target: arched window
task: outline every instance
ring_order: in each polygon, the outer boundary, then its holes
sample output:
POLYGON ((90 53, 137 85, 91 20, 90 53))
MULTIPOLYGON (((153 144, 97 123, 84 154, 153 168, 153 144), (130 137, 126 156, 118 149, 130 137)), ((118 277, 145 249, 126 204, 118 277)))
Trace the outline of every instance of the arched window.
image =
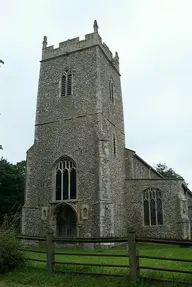
POLYGON ((155 188, 150 188, 144 191, 143 192, 143 200, 144 220, 144 225, 149 226, 159 225, 163 225, 163 217, 162 198, 162 193, 159 189, 155 188))
POLYGON ((68 159, 64 159, 64 160, 58 162, 56 168, 56 200, 65 200, 76 199, 76 193, 77 195, 76 188, 76 180, 77 182, 76 175, 76 166, 74 162, 72 160, 68 159))
POLYGON ((72 95, 72 72, 70 71, 65 71, 62 76, 61 79, 61 96, 72 95))

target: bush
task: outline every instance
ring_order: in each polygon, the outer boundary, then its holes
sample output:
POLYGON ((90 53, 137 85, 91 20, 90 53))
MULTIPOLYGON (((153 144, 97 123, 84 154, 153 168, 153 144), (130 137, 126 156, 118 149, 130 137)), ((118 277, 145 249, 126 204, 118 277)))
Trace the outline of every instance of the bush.
POLYGON ((2 227, 0 229, 0 273, 3 273, 11 270, 15 268, 20 266, 24 266, 26 263, 26 261, 22 252, 20 250, 19 252, 20 244, 18 240, 17 240, 14 232, 10 229, 6 229, 2 227))

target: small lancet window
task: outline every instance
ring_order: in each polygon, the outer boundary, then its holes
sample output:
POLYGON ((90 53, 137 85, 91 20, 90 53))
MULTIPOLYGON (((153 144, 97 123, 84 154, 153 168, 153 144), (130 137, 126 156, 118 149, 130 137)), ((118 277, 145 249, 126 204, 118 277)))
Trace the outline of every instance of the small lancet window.
POLYGON ((114 95, 113 82, 111 78, 109 81, 109 94, 111 102, 114 103, 114 95))
POLYGON ((64 74, 62 75, 61 84, 61 96, 65 96, 66 94, 66 74, 64 74))
POLYGON ((76 199, 77 197, 76 187, 77 185, 76 181, 77 181, 76 171, 76 167, 75 163, 71 160, 69 159, 65 159, 67 160, 60 161, 57 163, 56 172, 56 200, 65 200, 76 199))
POLYGON ((72 72, 70 71, 65 71, 62 76, 61 79, 61 96, 65 96, 68 95, 68 96, 72 95, 72 72))
POLYGON ((68 72, 67 77, 67 95, 71 95, 72 93, 72 73, 70 72, 68 72))
POLYGON ((162 194, 160 190, 152 188, 149 188, 143 192, 143 201, 144 221, 144 225, 148 226, 163 225, 163 217, 162 198, 162 194))
POLYGON ((116 155, 116 138, 114 133, 113 136, 113 154, 116 155))

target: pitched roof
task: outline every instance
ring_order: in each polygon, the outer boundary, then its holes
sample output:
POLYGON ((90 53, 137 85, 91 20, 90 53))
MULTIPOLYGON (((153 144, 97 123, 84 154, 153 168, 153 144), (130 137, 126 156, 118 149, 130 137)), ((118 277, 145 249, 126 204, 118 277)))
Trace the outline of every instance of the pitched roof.
POLYGON ((143 159, 138 155, 137 155, 136 151, 135 151, 131 149, 125 148, 127 150, 133 152, 135 157, 139 160, 146 166, 150 169, 152 170, 158 175, 162 178, 166 178, 160 174, 160 173, 155 170, 155 168, 154 168, 150 165, 143 159))
MULTIPOLYGON (((168 179, 170 178, 166 178, 159 173, 150 165, 144 160, 139 156, 137 154, 134 150, 126 148, 125 149, 127 150, 135 154, 134 155, 134 156, 149 168, 155 172, 157 174, 163 179, 168 179)), ((192 192, 187 186, 185 183, 182 183, 182 186, 185 191, 189 193, 190 196, 192 196, 192 192)))

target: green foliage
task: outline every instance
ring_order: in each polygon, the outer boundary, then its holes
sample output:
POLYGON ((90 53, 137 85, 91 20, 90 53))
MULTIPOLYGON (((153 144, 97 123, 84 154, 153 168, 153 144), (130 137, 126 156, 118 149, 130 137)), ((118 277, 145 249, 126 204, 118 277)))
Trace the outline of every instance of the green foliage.
POLYGON ((181 179, 183 179, 183 177, 177 173, 171 168, 170 168, 164 163, 158 163, 155 167, 156 171, 166 178, 181 179))
POLYGON ((26 165, 25 161, 22 161, 16 164, 12 164, 10 163, 5 159, 1 158, 0 161, 0 203, 1 201, 0 208, 0 222, 2 222, 4 215, 7 214, 12 215, 10 214, 15 214, 16 211, 18 211, 18 207, 23 205, 24 201, 25 178, 25 171, 26 165))
MULTIPOLYGON (((29 268, 25 268, 21 270, 16 270, 12 272, 6 274, 0 278, 0 286, 5 287, 40 287, 38 286, 45 287, 91 287, 89 286, 96 287, 128 287, 162 287, 162 285, 156 285, 139 282, 138 284, 129 283, 127 278, 113 278, 98 276, 88 276, 82 275, 62 274, 56 273, 50 274, 43 270, 36 270, 29 268), (1 280, 4 285, 1 285, 1 280)), ((172 285, 167 286, 163 285, 163 287, 172 287, 172 285)))
POLYGON ((17 240, 14 232, 10 229, 6 229, 2 226, 0 229, 0 273, 8 272, 9 271, 15 268, 20 266, 24 266, 26 263, 26 261, 22 253, 19 249, 20 245, 18 240, 17 240))
POLYGON ((86 276, 80 275, 62 274, 56 273, 50 274, 43 270, 36 270, 29 268, 22 268, 24 269, 16 270, 6 274, 0 278, 0 286, 3 287, 40 287, 38 286, 45 287, 91 287, 89 286, 98 287, 132 287, 188 287, 192 285, 187 285, 181 284, 183 285, 167 283, 160 282, 160 283, 156 282, 154 283, 149 280, 141 280, 137 283, 130 283, 127 278, 111 278, 103 276, 86 276), (1 285, 1 280, 4 285, 1 285))

